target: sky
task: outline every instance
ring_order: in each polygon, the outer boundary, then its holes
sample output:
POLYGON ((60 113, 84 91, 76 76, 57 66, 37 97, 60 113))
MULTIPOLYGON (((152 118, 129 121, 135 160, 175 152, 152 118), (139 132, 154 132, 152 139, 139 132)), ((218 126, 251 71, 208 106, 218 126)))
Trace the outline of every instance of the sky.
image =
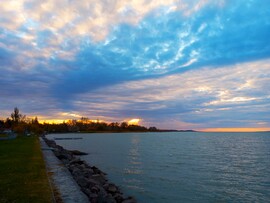
POLYGON ((170 129, 205 129, 209 130, 222 129, 257 129, 270 130, 270 0, 118 0, 1 0, 0 11, 0 119, 8 118, 15 107, 28 116, 37 116, 41 120, 56 120, 79 119, 83 116, 92 119, 98 119, 109 122, 139 119, 141 125, 170 129))

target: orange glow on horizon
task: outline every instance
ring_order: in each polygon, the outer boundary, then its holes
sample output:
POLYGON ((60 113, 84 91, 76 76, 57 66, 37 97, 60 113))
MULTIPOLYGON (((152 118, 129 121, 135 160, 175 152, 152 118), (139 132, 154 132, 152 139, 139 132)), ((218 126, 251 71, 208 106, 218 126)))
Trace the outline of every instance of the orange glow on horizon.
POLYGON ((257 132, 270 131, 270 128, 266 127, 267 128, 213 128, 201 129, 201 131, 206 132, 257 132))
MULTIPOLYGON (((38 123, 42 123, 55 124, 60 124, 64 122, 67 123, 67 122, 73 120, 71 119, 42 119, 38 121, 40 122, 38 123)), ((89 120, 86 122, 91 123, 89 122, 95 123, 106 122, 102 120, 89 120)), ((82 120, 76 120, 80 122, 82 120)))
POLYGON ((44 120, 39 120, 39 123, 43 123, 54 124, 60 124, 61 123, 66 122, 69 120, 57 119, 48 119, 44 120))
POLYGON ((133 119, 132 119, 128 121, 128 125, 138 125, 141 119, 135 118, 133 119))

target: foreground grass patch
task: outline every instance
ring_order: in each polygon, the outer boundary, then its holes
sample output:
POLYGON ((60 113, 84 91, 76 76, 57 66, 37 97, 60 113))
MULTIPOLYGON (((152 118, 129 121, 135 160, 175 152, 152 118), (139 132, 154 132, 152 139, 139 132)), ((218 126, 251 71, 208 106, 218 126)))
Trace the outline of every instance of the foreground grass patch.
POLYGON ((18 137, 17 139, 0 141, 0 202, 3 203, 7 202, 30 203, 47 203, 52 202, 51 190, 50 189, 47 177, 45 166, 40 148, 39 141, 37 137, 18 137))
POLYGON ((1 134, 0 132, 0 137, 7 137, 7 135, 5 134, 1 134))

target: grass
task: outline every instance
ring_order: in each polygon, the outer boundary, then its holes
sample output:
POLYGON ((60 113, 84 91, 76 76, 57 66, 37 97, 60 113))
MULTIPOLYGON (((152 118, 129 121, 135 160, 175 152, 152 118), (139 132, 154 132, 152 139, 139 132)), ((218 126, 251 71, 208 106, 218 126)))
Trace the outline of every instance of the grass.
POLYGON ((1 134, 0 132, 0 137, 7 137, 7 134, 1 134))
POLYGON ((40 148, 39 141, 38 137, 18 137, 17 139, 11 140, 6 140, 0 141, 0 202, 3 203, 52 203, 52 196, 46 172, 45 165, 40 148))

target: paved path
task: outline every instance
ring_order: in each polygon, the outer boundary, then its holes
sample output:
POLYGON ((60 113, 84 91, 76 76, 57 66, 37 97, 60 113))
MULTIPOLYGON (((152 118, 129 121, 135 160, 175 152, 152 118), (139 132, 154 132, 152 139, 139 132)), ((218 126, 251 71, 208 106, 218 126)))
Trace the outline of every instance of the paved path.
POLYGON ((54 154, 47 145, 41 137, 40 141, 43 154, 47 168, 47 172, 53 175, 50 177, 52 177, 53 183, 58 189, 64 202, 65 203, 89 203, 89 201, 87 197, 80 189, 68 170, 54 154))

